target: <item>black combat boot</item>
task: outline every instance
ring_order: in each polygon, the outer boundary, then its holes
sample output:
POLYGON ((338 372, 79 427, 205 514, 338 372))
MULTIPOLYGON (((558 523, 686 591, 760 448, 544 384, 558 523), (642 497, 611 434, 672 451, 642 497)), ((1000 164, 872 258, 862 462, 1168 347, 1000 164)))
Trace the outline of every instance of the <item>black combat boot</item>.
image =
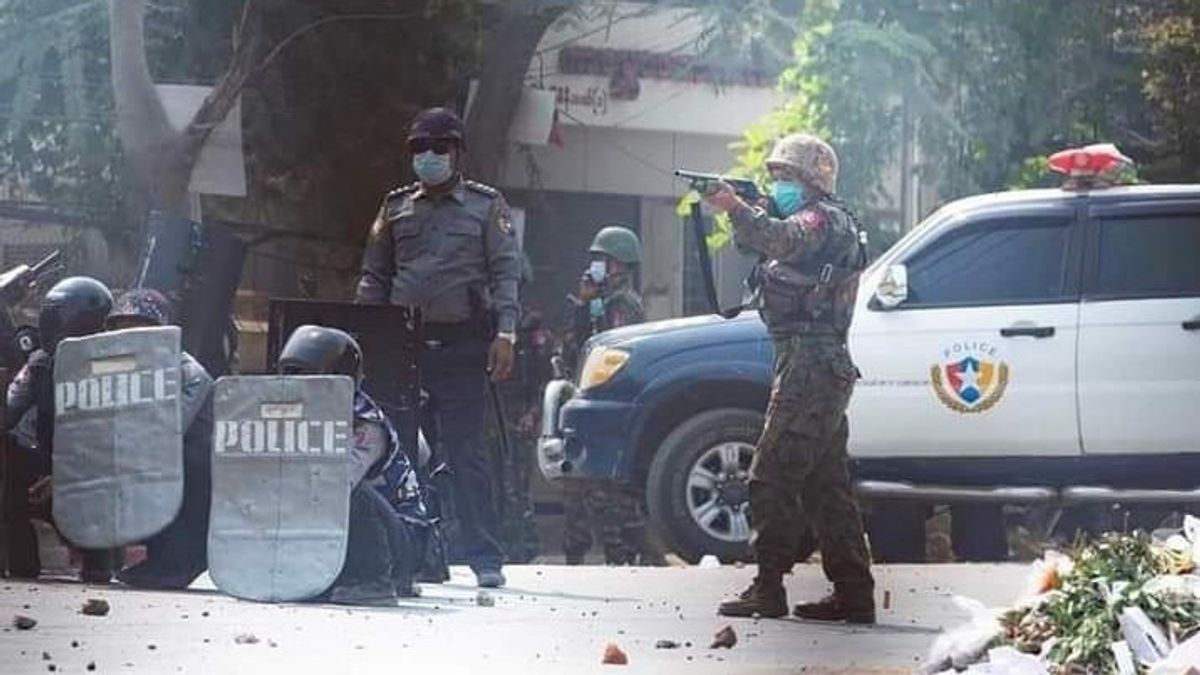
POLYGON ((778 618, 786 616, 788 612, 787 607, 786 592, 781 581, 781 575, 773 575, 769 576, 759 575, 746 590, 741 593, 737 599, 722 602, 718 609, 718 615, 733 617, 751 617, 778 618))
POLYGON ((346 605, 382 607, 395 607, 397 603, 397 591, 391 579, 380 578, 375 580, 349 581, 334 586, 329 593, 329 602, 346 605))
POLYGON ((794 615, 798 618, 815 621, 844 622, 854 624, 873 624, 877 621, 873 597, 869 595, 862 597, 854 597, 849 594, 841 595, 836 592, 819 601, 808 603, 802 603, 795 606, 794 615))

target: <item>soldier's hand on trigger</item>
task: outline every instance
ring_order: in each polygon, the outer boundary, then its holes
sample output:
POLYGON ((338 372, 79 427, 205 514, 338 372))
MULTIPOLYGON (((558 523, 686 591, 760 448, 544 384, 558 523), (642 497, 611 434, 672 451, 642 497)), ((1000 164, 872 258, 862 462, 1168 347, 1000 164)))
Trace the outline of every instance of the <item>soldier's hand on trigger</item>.
POLYGON ((493 382, 500 382, 508 379, 511 375, 514 363, 514 346, 509 340, 498 335, 492 342, 488 356, 488 371, 493 382))
POLYGON ((704 196, 704 201, 713 209, 721 213, 727 213, 746 206, 745 202, 738 196, 732 185, 724 181, 721 181, 714 184, 704 196))

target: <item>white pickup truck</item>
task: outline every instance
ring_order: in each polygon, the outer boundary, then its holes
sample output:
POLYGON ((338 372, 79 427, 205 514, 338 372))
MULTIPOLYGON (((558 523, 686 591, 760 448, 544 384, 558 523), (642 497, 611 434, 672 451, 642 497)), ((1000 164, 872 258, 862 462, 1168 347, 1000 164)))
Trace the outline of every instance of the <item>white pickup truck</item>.
MULTIPOLYGON (((1003 505, 1039 504, 1059 514, 1079 506, 1119 504, 1156 511, 1200 501, 1200 184, 1016 191, 962 199, 937 210, 863 273, 849 343, 862 375, 849 410, 854 478, 868 508, 873 549, 884 560, 918 560, 924 555, 924 517, 932 505, 952 505, 956 551, 962 559, 1000 558, 1006 554, 1003 505)), ((690 559, 711 551, 727 559, 744 556, 748 536, 747 471, 770 383, 771 345, 758 318, 749 312, 729 321, 706 317, 631 326, 594 337, 575 381, 557 380, 547 388, 539 460, 544 474, 552 479, 601 478, 645 484, 650 517, 670 547, 690 559)))

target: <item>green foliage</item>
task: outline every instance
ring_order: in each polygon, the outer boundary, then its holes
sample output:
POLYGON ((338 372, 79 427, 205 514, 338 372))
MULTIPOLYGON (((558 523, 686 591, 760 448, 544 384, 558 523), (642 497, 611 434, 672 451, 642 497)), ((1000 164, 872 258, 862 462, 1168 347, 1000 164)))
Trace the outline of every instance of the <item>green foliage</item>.
POLYGON ((1044 173, 1046 156, 1061 148, 1103 141, 1115 142, 1145 168, 1144 175, 1159 181, 1200 180, 1200 95, 1194 81, 1200 69, 1200 16, 1196 0, 1017 0, 1002 3, 899 0, 831 0, 810 3, 800 17, 792 64, 779 81, 788 102, 748 129, 737 147, 739 171, 762 178, 763 161, 775 137, 802 129, 825 137, 837 148, 841 161, 839 193, 860 212, 883 204, 885 171, 898 167, 905 118, 913 120, 919 155, 914 168, 925 182, 935 185, 941 201, 986 191, 1057 185, 1059 180, 1044 173))

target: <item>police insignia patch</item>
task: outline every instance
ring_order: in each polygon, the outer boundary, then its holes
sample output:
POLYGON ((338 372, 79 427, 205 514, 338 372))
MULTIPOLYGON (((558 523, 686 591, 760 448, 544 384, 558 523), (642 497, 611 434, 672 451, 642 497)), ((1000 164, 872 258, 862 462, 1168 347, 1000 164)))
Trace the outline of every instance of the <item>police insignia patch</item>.
POLYGON ((818 230, 822 228, 824 224, 824 216, 816 209, 810 208, 801 212, 799 215, 800 222, 803 228, 807 230, 818 230))

